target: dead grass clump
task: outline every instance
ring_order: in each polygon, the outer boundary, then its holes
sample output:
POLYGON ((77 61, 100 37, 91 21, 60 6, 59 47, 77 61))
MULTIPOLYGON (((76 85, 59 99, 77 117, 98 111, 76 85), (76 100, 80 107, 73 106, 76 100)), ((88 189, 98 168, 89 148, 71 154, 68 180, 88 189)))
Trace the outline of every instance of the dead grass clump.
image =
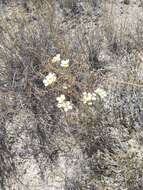
MULTIPOLYGON (((143 93, 142 88, 142 76, 140 72, 142 63, 141 47, 132 40, 130 43, 131 36, 125 39, 124 30, 118 35, 113 27, 111 21, 105 25, 99 33, 96 26, 93 30, 83 29, 83 33, 78 31, 76 44, 66 38, 62 39, 64 29, 59 31, 58 26, 60 19, 56 17, 56 11, 51 0, 40 4, 33 5, 33 11, 29 12, 21 6, 14 6, 9 9, 6 17, 1 17, 0 24, 1 35, 0 40, 0 58, 4 64, 7 71, 7 78, 5 88, 5 94, 12 92, 16 98, 16 105, 10 106, 6 100, 3 105, 2 125, 2 135, 0 135, 2 155, 0 154, 1 163, 0 168, 0 177, 4 176, 3 180, 7 179, 7 174, 12 169, 13 165, 11 151, 6 145, 8 143, 5 139, 5 131, 9 131, 6 127, 6 122, 11 120, 13 123, 12 128, 21 134, 27 134, 28 138, 26 145, 31 151, 34 158, 39 165, 43 173, 48 164, 56 164, 60 152, 66 155, 68 152, 72 152, 69 158, 73 154, 72 150, 75 145, 79 146, 84 158, 80 164, 81 168, 76 177, 71 179, 70 176, 66 176, 67 182, 67 189, 73 188, 78 189, 98 189, 98 182, 103 189, 109 186, 114 189, 117 188, 116 183, 117 177, 118 179, 118 188, 125 180, 126 182, 120 187, 131 188, 129 184, 133 181, 132 185, 138 189, 137 182, 141 170, 135 171, 134 167, 137 163, 137 161, 129 166, 127 161, 124 169, 124 158, 127 159, 132 162, 132 158, 124 157, 119 157, 120 153, 125 150, 125 156, 127 151, 126 144, 130 138, 130 134, 134 134, 142 128, 143 93), (72 102, 72 110, 65 112, 57 107, 57 99, 61 94, 66 96, 66 102, 72 102), (56 54, 61 54, 61 59, 65 60, 69 59, 69 66, 61 68, 59 63, 52 63, 52 59, 56 54), (43 80, 50 72, 56 74, 56 80, 47 87, 44 86, 43 80), (16 126, 16 120, 14 123, 14 115, 19 116, 19 120, 25 124, 16 126), (31 117, 25 113, 21 116, 20 110, 30 110, 31 117), (102 95, 96 93, 96 98, 92 97, 97 89, 101 90, 102 95), (139 172, 133 182, 134 171, 139 172), (118 171, 122 170, 121 175, 118 177, 118 171), (127 130, 127 137, 122 133, 127 130), (34 124, 30 124, 30 120, 34 120, 34 124), (41 163, 41 155, 45 162, 41 163), (83 99, 84 94, 89 96, 84 97, 85 101, 83 99), (79 47, 74 50, 75 46, 79 47), (69 48, 72 47, 74 52, 69 48)), ((73 1, 65 1, 71 9, 73 1)), ((59 106, 64 103, 65 99, 59 106)), ((15 138, 18 143, 19 141, 15 138)))

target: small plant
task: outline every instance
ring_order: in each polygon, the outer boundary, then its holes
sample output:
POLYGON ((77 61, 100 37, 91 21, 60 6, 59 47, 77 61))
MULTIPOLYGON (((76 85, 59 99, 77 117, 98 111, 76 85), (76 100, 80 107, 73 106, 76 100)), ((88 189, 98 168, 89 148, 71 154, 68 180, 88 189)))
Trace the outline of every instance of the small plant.
MULTIPOLYGON (((67 184, 66 189, 79 189, 83 190, 92 189, 112 189, 116 190, 121 189, 138 190, 143 189, 142 178, 142 163, 143 151, 140 145, 142 143, 143 103, 142 64, 143 60, 142 51, 143 38, 142 31, 142 23, 137 26, 137 35, 133 36, 132 42, 127 39, 124 31, 124 27, 117 31, 113 16, 105 14, 110 12, 107 5, 106 11, 102 10, 104 4, 109 5, 107 1, 100 1, 102 16, 94 15, 92 19, 91 5, 98 6, 99 0, 89 0, 85 2, 72 0, 43 0, 39 1, 35 0, 29 0, 28 9, 27 11, 15 2, 10 8, 6 17, 0 16, 0 61, 5 69, 1 71, 7 76, 1 83, 0 91, 0 116, 2 128, 0 126, 0 184, 0 188, 5 190, 6 183, 10 182, 9 189, 22 189, 22 187, 13 187, 13 183, 12 179, 18 176, 22 179, 27 178, 27 172, 31 169, 25 168, 30 159, 35 160, 38 167, 38 175, 40 172, 40 177, 34 172, 31 173, 36 176, 36 182, 40 179, 46 179, 46 185, 39 188, 43 187, 50 189, 47 185, 47 176, 51 169, 59 167, 62 172, 57 171, 58 178, 59 180, 61 172, 63 177, 67 184), (63 5, 64 10, 60 9, 59 3, 63 5), (70 13, 66 18, 64 11, 70 13), (84 10, 90 8, 89 14, 84 10), (74 9, 79 13, 74 15, 74 9), (9 106, 8 100, 13 103, 9 106), (95 17, 99 18, 92 21, 95 17), (95 23, 98 20, 99 25, 95 23)), ((32 180, 28 178, 28 182, 34 184, 34 176, 32 180)))
MULTIPOLYGON (((61 72, 60 74, 60 70, 58 70, 59 65, 60 66, 66 69, 67 68, 71 65, 69 65, 70 60, 69 59, 63 60, 61 60, 61 58, 60 54, 57 54, 57 55, 53 57, 51 62, 53 64, 57 63, 57 65, 52 65, 52 70, 53 69, 55 68, 55 70, 57 73, 57 74, 49 72, 49 74, 44 78, 43 82, 45 86, 46 87, 52 84, 58 80, 59 77, 60 79, 61 72), (57 77, 58 74, 58 78, 57 77)), ((97 96, 98 96, 102 99, 104 99, 107 95, 106 91, 101 88, 97 88, 94 93, 87 92, 83 92, 83 93, 82 97, 81 102, 83 102, 83 104, 88 104, 86 105, 92 106, 94 101, 95 101, 97 96)), ((73 109, 73 104, 69 101, 67 101, 65 95, 63 94, 58 97, 57 96, 58 105, 57 103, 58 108, 61 108, 66 112, 73 109)), ((69 89, 68 88, 67 85, 64 85, 63 88, 65 90, 69 89)), ((76 95, 73 95, 75 99, 77 99, 76 95)), ((79 97, 82 95, 78 94, 79 97)), ((62 77, 64 77, 64 72, 63 75, 62 77)))

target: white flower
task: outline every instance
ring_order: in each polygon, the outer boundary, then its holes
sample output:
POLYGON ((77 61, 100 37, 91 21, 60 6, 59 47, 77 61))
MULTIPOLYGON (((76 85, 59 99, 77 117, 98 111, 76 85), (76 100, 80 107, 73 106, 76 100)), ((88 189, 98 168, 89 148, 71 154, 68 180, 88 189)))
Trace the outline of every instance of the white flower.
POLYGON ((83 95, 83 102, 86 103, 92 100, 92 94, 90 93, 84 92, 83 95))
POLYGON ((55 63, 60 62, 61 58, 60 59, 60 54, 57 54, 57 55, 53 57, 52 62, 53 63, 55 63))
POLYGON ((65 95, 61 94, 63 95, 61 95, 55 99, 58 101, 57 107, 60 108, 61 108, 66 112, 72 109, 73 107, 72 103, 70 101, 66 101, 66 99, 65 95))
POLYGON ((71 102, 69 101, 65 101, 63 105, 63 108, 65 112, 66 112, 72 109, 73 107, 71 102))
POLYGON ((106 91, 100 88, 97 88, 95 91, 95 93, 99 95, 100 97, 100 98, 104 99, 107 95, 106 91))
POLYGON ((67 60, 62 60, 60 65, 61 67, 65 67, 65 68, 69 67, 69 59, 65 59, 67 60))
POLYGON ((51 73, 51 72, 44 78, 43 82, 45 86, 46 87, 51 84, 55 82, 57 78, 55 73, 51 73))
POLYGON ((92 102, 96 100, 96 94, 95 93, 83 92, 82 102, 85 104, 91 105, 94 103, 92 102))
POLYGON ((67 90, 68 88, 68 86, 64 84, 63 87, 63 89, 67 90))
POLYGON ((63 95, 61 95, 55 99, 58 101, 59 105, 60 104, 64 102, 66 98, 65 99, 65 95, 61 94, 63 95))

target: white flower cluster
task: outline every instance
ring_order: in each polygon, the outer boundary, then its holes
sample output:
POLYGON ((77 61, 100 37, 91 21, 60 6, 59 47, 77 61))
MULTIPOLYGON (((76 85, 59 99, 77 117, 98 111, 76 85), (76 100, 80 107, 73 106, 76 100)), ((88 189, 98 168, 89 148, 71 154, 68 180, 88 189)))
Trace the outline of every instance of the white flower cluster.
POLYGON ((61 67, 65 67, 65 68, 69 67, 69 59, 65 60, 62 60, 60 65, 61 67))
POLYGON ((60 62, 60 66, 65 68, 69 67, 69 64, 70 60, 69 59, 61 60, 61 58, 60 54, 57 54, 57 55, 53 57, 52 62, 52 63, 56 63, 60 62))
POLYGON ((107 92, 103 89, 101 88, 97 88, 95 91, 95 93, 99 95, 101 99, 103 99, 107 96, 107 92))
POLYGON ((46 87, 55 82, 57 78, 55 73, 51 73, 51 72, 44 78, 43 82, 45 87, 46 87))
MULTIPOLYGON (((93 93, 89 92, 83 92, 81 102, 82 100, 83 104, 88 104, 86 105, 92 106, 94 101, 97 99, 97 95, 98 96, 102 99, 104 99, 107 95, 106 91, 101 88, 97 88, 93 93)), ((67 101, 65 96, 66 95, 62 94, 60 96, 56 98, 57 102, 57 107, 62 109, 66 112, 73 109, 73 105, 71 101, 67 101)), ((60 66, 65 68, 69 67, 70 60, 69 59, 61 60, 61 58, 60 54, 55 55, 51 61, 53 63, 60 63, 60 66)), ((43 79, 44 86, 46 87, 50 85, 55 82, 56 82, 57 78, 56 74, 52 72, 48 72, 50 73, 43 79)), ((64 90, 68 89, 68 86, 63 84, 63 87, 62 87, 64 90)))
POLYGON ((60 94, 59 98, 58 96, 56 100, 58 101, 57 107, 60 108, 61 108, 66 112, 72 109, 73 107, 72 103, 69 101, 67 101, 65 95, 62 94, 61 96, 60 94))
POLYGON ((51 62, 54 63, 60 62, 61 58, 60 54, 56 54, 58 55, 54 56, 51 62))
POLYGON ((96 100, 96 94, 95 93, 83 92, 82 102, 85 104, 91 105, 94 103, 92 102, 96 100))
MULTIPOLYGON (((69 59, 63 60, 61 60, 61 58, 60 54, 57 54, 56 57, 55 55, 51 61, 52 63, 56 63, 61 62, 60 65, 60 66, 65 68, 69 67, 69 61, 70 63, 69 59)), ((51 72, 44 78, 43 82, 45 87, 46 87, 53 83, 57 80, 56 74, 55 73, 51 73, 51 72)))
POLYGON ((100 96, 101 99, 104 99, 107 95, 106 91, 100 88, 96 89, 94 93, 87 92, 83 92, 82 99, 82 101, 84 104, 93 105, 93 103, 96 99, 97 95, 100 96))

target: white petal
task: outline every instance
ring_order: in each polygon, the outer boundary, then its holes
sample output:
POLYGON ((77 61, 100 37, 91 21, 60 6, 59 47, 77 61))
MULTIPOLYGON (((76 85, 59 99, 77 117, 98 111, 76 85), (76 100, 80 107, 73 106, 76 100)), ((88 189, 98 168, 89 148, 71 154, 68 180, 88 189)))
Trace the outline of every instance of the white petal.
POLYGON ((92 102, 88 102, 88 105, 92 105, 93 103, 92 102))
POLYGON ((83 92, 84 97, 86 94, 87 96, 87 92, 83 92))
POLYGON ((46 79, 43 80, 44 86, 48 86, 48 83, 46 79))
POLYGON ((65 89, 68 89, 68 86, 64 85, 63 88, 63 89, 67 90, 65 89))
POLYGON ((60 54, 57 54, 54 58, 53 56, 52 63, 54 63, 61 61, 60 60, 60 54))
POLYGON ((66 113, 68 110, 68 108, 65 107, 64 110, 66 113))
POLYGON ((61 64, 69 64, 69 59, 65 60, 63 60, 62 59, 61 64))
POLYGON ((68 108, 71 110, 73 108, 71 104, 68 108))

